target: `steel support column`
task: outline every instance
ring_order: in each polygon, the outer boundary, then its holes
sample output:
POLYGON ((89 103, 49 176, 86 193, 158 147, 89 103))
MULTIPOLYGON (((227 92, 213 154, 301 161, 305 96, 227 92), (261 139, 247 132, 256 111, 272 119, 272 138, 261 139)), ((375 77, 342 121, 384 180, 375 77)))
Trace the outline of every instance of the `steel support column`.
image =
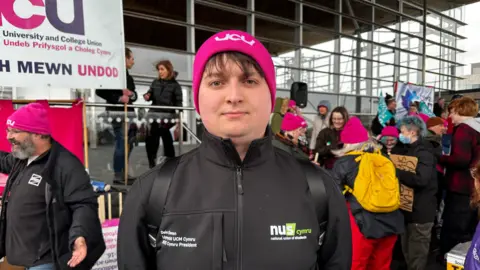
MULTIPOLYGON (((296 20, 299 24, 300 25, 295 28, 295 43, 301 46, 303 46, 303 25, 302 27, 303 19, 303 4, 301 3, 296 3, 295 10, 296 8, 295 13, 296 20)), ((294 67, 297 68, 292 70, 293 80, 296 81, 301 81, 301 75, 302 61, 301 48, 297 48, 295 51, 294 62, 294 67)))
MULTIPOLYGON (((334 47, 334 53, 335 51, 334 59, 334 65, 333 69, 335 74, 340 74, 340 63, 341 41, 341 35, 337 35, 335 36, 334 47)), ((335 15, 335 32, 337 33, 341 33, 342 31, 342 15, 335 15)), ((340 93, 340 75, 333 75, 333 89, 334 93, 340 93)), ((336 11, 340 14, 342 13, 342 0, 335 0, 335 7, 336 11)), ((337 105, 339 105, 341 96, 337 96, 337 105)))
MULTIPOLYGON (((398 50, 394 50, 394 81, 398 81, 400 78, 400 67, 399 67, 401 60, 401 52, 398 50)), ((395 38, 395 45, 396 49, 401 47, 401 43, 402 37, 400 33, 396 33, 395 38)), ((402 16, 397 15, 397 22, 396 29, 401 32, 401 25, 403 21, 402 16)), ((398 9, 399 13, 403 13, 403 0, 399 0, 397 6, 398 4, 398 9)))
POLYGON ((255 36, 255 0, 247 0, 247 8, 250 13, 251 14, 247 15, 247 32, 254 36, 255 36))
MULTIPOLYGON (((193 67, 194 53, 196 52, 195 35, 195 29, 192 25, 195 25, 195 0, 187 0, 187 7, 186 5, 187 10, 186 15, 187 13, 187 23, 192 26, 187 26, 187 51, 192 54, 187 55, 187 68, 188 74, 193 74, 193 67)), ((196 132, 197 128, 196 127, 197 123, 196 118, 196 111, 184 111, 184 117, 179 118, 188 121, 187 125, 192 131, 196 132)), ((193 106, 193 94, 192 96, 193 91, 187 91, 188 99, 187 106, 193 106)), ((194 139, 190 136, 188 136, 188 142, 191 143, 194 139)), ((181 142, 183 138, 183 134, 180 140, 181 142)))
POLYGON ((427 0, 423 0, 423 27, 422 46, 422 74, 421 85, 425 85, 426 81, 426 45, 427 25, 427 0))

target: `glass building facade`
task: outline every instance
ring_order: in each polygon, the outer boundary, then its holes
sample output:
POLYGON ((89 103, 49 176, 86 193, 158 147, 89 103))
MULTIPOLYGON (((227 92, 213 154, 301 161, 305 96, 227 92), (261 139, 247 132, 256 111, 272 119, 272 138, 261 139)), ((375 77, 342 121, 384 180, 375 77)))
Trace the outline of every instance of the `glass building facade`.
MULTIPOLYGON (((319 100, 328 99, 333 106, 344 105, 351 113, 367 116, 376 115, 378 95, 388 93, 392 95, 395 81, 407 82, 432 86, 438 91, 454 90, 461 74, 457 74, 457 68, 463 66, 457 60, 458 54, 464 52, 460 47, 465 37, 461 35, 464 17, 464 7, 449 9, 440 1, 429 1, 425 16, 423 1, 397 0, 382 1, 368 0, 304 0, 230 0, 222 1, 186 0, 142 1, 124 0, 124 20, 127 45, 142 47, 157 51, 154 57, 170 58, 176 68, 181 70, 179 77, 186 89, 186 98, 191 78, 191 66, 195 52, 204 41, 215 32, 227 29, 237 29, 249 32, 263 42, 272 55, 276 67, 278 95, 288 97, 291 83, 295 81, 305 81, 309 87, 309 105, 304 111, 313 113, 319 100)), ((149 81, 156 74, 152 68, 139 68, 132 73, 149 81)))

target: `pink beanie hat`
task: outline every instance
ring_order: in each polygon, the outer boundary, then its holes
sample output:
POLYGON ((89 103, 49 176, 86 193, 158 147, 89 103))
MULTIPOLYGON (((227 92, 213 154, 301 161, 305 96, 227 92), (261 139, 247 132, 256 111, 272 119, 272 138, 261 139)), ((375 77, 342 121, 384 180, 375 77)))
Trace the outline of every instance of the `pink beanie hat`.
POLYGON ((286 113, 282 121, 281 128, 281 130, 286 131, 290 131, 295 130, 299 128, 305 128, 307 127, 307 123, 306 122, 302 117, 295 115, 291 113, 286 113))
POLYGON ((397 128, 393 126, 387 126, 383 128, 381 133, 381 137, 385 137, 386 136, 398 138, 399 137, 399 133, 397 128))
POLYGON ((347 122, 344 127, 341 133, 340 134, 340 139, 342 143, 347 144, 351 144, 360 143, 368 141, 369 137, 368 132, 365 128, 358 117, 351 117, 347 122))
POLYGON ((47 108, 43 105, 39 103, 31 103, 24 106, 15 111, 7 120, 7 127, 13 128, 19 130, 42 135, 51 135, 47 108))
POLYGON ((290 108, 294 108, 296 105, 296 101, 294 100, 289 100, 288 107, 290 108))
POLYGON ((205 41, 196 53, 193 68, 193 82, 194 104, 198 113, 200 114, 198 98, 199 89, 206 63, 215 54, 223 52, 239 52, 249 56, 257 62, 262 69, 271 94, 272 112, 273 112, 275 104, 276 87, 275 68, 271 57, 267 49, 259 41, 249 34, 245 32, 236 30, 227 30, 215 34, 205 41))

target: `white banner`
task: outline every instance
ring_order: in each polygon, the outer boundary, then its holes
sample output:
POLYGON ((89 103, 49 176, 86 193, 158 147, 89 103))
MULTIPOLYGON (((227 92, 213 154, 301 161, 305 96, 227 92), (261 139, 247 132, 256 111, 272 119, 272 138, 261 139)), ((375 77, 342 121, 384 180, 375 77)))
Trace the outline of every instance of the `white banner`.
POLYGON ((423 102, 427 105, 430 110, 433 110, 434 100, 434 88, 407 83, 397 82, 396 85, 396 104, 397 102, 396 112, 395 116, 397 120, 404 117, 408 114, 409 108, 411 103, 416 101, 423 102))
POLYGON ((107 88, 124 89, 126 85, 126 77, 124 43, 122 1, 118 0, 0 0, 0 86, 25 87, 85 88, 107 88))

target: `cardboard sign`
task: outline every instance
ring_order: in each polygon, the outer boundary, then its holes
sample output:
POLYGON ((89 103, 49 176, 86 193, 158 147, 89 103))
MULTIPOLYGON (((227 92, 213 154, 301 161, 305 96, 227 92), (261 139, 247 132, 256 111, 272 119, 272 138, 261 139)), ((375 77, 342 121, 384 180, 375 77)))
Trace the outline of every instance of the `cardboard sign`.
POLYGON ((400 155, 396 155, 392 154, 390 157, 396 168, 402 170, 414 173, 416 173, 416 169, 418 162, 418 158, 416 157, 400 155))
POLYGON ((413 208, 414 192, 414 190, 413 189, 402 184, 400 186, 400 209, 404 210, 405 211, 412 212, 413 208))

